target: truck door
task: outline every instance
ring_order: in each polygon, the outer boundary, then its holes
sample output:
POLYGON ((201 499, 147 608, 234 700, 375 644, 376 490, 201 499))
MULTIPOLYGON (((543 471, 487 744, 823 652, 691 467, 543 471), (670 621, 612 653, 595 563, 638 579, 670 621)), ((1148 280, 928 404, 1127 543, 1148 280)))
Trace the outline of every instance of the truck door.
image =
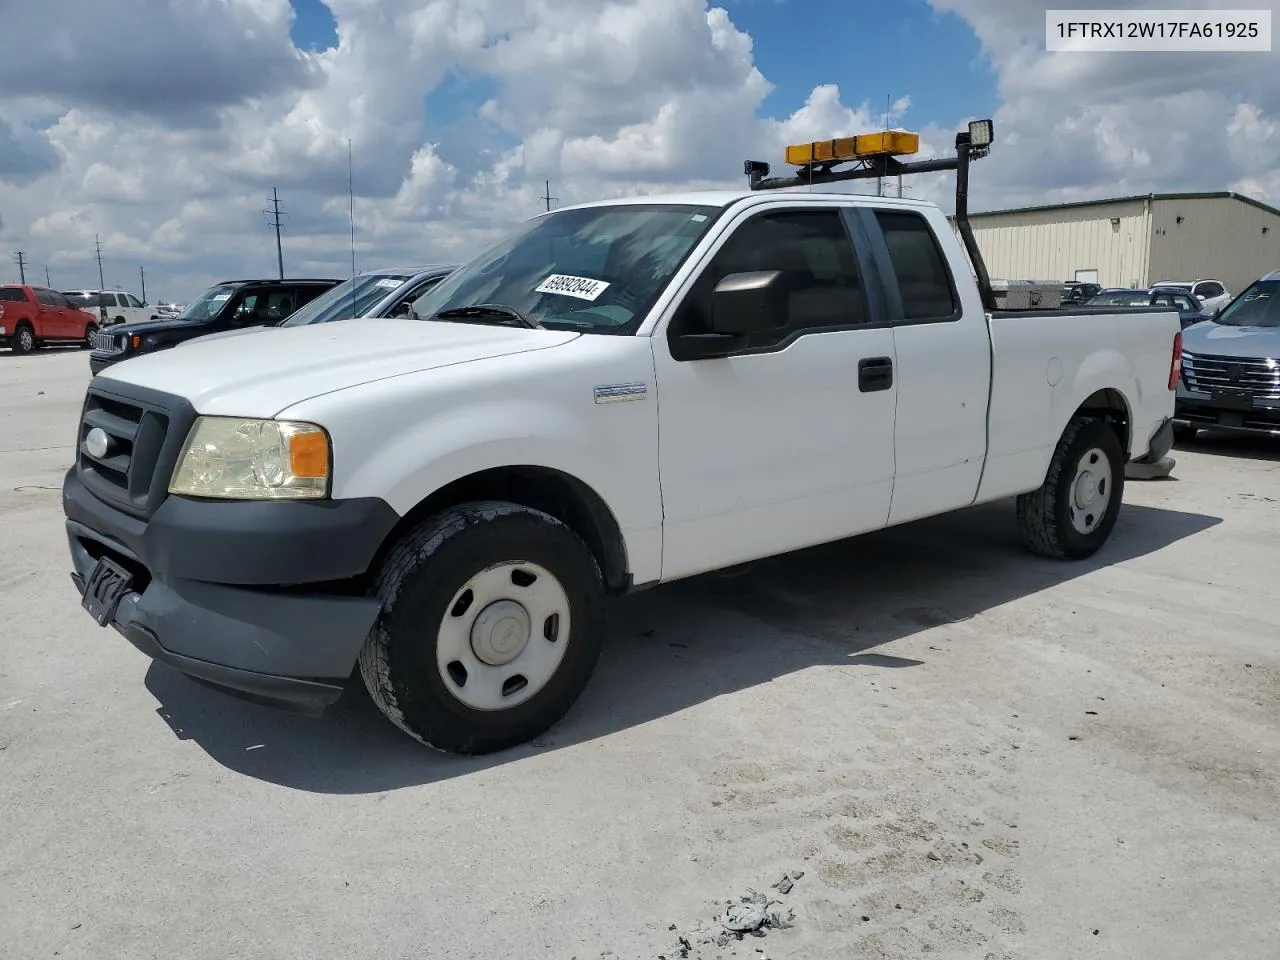
POLYGON ((894 327, 898 374, 894 449, 896 466, 890 522, 896 524, 969 505, 975 496, 984 462, 991 364, 990 343, 986 317, 975 283, 966 276, 960 286, 948 263, 968 264, 963 249, 938 214, 933 224, 915 209, 861 209, 856 212, 872 241, 880 274, 885 278, 886 304, 894 327))
POLYGON ((882 296, 867 279, 866 243, 855 222, 835 206, 796 205, 743 212, 685 291, 665 330, 656 328, 654 346, 659 407, 659 461, 664 517, 662 577, 679 577, 857 534, 886 525, 894 474, 894 422, 897 387, 893 331, 884 321, 882 296), (720 279, 736 272, 782 270, 789 294, 777 328, 752 335, 745 347, 726 357, 681 361, 678 340, 682 334, 706 332, 711 292, 720 279))
POLYGON ((62 309, 60 302, 67 302, 55 292, 46 288, 32 287, 38 301, 35 328, 37 337, 54 340, 68 339, 76 335, 71 332, 69 312, 62 309))

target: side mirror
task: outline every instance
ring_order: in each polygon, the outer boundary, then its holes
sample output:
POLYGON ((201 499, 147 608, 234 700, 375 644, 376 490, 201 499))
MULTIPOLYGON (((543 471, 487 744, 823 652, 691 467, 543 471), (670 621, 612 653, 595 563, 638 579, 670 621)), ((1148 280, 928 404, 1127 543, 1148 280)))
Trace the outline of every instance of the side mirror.
POLYGON ((711 296, 711 328, 715 334, 742 338, 754 333, 777 328, 785 324, 786 308, 785 276, 780 270, 736 273, 726 276, 718 282, 711 296))
POLYGON ((781 271, 755 271, 727 275, 718 282, 710 298, 710 332, 691 333, 680 336, 673 346, 680 360, 695 360, 723 357, 747 345, 750 334, 778 328, 786 322, 786 277, 781 271))

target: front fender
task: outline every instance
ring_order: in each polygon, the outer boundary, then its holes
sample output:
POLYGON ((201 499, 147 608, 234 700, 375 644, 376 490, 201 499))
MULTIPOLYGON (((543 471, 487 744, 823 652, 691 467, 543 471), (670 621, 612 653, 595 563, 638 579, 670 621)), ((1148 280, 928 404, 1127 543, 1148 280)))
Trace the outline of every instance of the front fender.
POLYGON ((612 514, 622 535, 631 573, 636 582, 656 580, 660 574, 662 517, 658 475, 656 412, 651 402, 570 408, 559 402, 533 400, 527 396, 510 399, 498 398, 437 410, 371 437, 368 427, 354 434, 341 425, 329 428, 334 442, 334 497, 340 499, 374 496, 384 499, 401 517, 438 490, 455 481, 486 470, 520 466, 547 468, 568 475, 590 488, 612 514))

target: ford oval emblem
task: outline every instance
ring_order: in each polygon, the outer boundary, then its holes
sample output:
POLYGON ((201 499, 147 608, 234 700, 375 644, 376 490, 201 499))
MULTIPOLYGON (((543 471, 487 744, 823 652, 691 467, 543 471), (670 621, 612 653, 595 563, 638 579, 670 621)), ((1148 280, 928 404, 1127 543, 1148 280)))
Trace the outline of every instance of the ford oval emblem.
POLYGON ((94 427, 88 432, 83 443, 84 452, 94 459, 101 460, 108 455, 111 445, 111 438, 101 427, 94 427))

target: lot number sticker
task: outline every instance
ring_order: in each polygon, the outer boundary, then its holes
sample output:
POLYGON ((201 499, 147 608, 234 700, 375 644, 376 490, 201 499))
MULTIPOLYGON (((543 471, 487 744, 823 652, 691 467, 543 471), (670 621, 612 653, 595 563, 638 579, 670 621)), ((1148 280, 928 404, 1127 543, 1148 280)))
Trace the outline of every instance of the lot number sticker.
POLYGON ((568 296, 588 301, 594 301, 610 286, 609 282, 576 276, 555 274, 549 276, 535 288, 535 292, 556 294, 568 296))

